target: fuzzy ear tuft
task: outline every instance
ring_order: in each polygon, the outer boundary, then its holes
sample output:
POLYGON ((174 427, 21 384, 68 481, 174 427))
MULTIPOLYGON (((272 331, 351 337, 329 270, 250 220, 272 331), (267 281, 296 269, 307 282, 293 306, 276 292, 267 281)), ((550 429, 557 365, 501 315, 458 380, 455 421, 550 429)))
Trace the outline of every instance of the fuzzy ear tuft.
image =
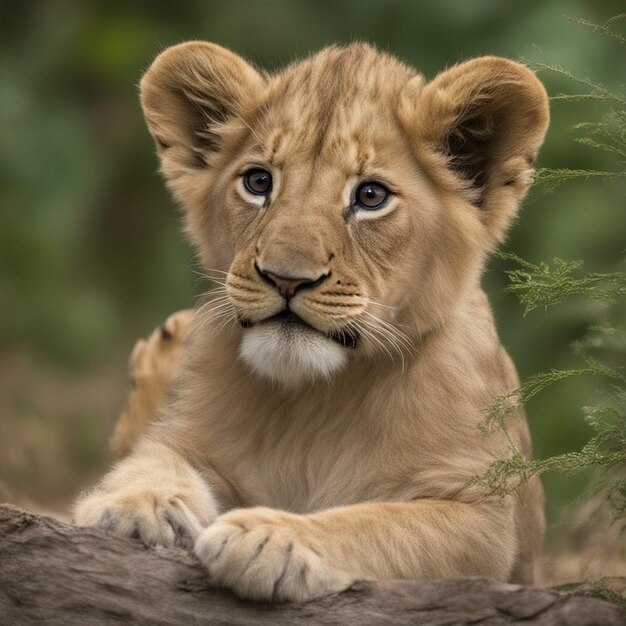
POLYGON ((443 72, 423 88, 414 100, 414 114, 412 131, 420 142, 424 142, 445 158, 445 165, 460 189, 471 202, 481 208, 482 219, 497 239, 501 237, 531 183, 534 163, 548 127, 549 119, 548 99, 543 85, 529 69, 520 64, 503 58, 486 56, 474 59, 457 65, 443 72))
POLYGON ((247 107, 252 106, 264 83, 262 76, 240 57, 218 45, 199 41, 193 41, 168 48, 157 57, 140 82, 141 102, 148 127, 155 140, 166 177, 172 178, 183 169, 206 167, 210 153, 217 151, 220 145, 220 130, 230 119, 239 116, 247 107))

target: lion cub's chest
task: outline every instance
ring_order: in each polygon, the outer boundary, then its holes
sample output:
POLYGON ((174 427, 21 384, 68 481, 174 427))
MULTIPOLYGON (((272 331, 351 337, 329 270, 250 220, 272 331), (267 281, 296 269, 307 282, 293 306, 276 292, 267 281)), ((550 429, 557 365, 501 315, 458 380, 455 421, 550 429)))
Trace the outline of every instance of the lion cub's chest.
POLYGON ((381 468, 372 462, 361 443, 348 437, 332 442, 321 436, 293 443, 278 442, 271 448, 252 450, 238 461, 233 468, 234 482, 247 506, 261 505, 297 512, 307 512, 365 500, 373 497, 376 485, 375 477, 380 475, 381 468))
POLYGON ((236 491, 242 506, 265 506, 298 512, 305 512, 393 495, 393 479, 389 469, 407 466, 399 446, 395 446, 387 437, 363 426, 364 416, 358 412, 343 414, 338 410, 335 415, 322 413, 324 407, 320 407, 320 413, 310 410, 297 415, 278 415, 264 421, 260 420, 247 429, 238 428, 229 436, 230 442, 221 437, 220 448, 214 450, 215 457, 226 478, 236 491), (389 448, 397 448, 393 454, 397 461, 391 466, 389 462, 389 448))

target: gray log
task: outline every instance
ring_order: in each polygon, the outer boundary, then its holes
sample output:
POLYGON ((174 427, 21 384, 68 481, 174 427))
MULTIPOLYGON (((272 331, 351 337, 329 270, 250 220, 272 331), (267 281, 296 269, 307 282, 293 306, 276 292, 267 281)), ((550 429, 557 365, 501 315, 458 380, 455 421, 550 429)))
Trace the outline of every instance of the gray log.
POLYGON ((525 624, 584 625, 625 625, 626 615, 620 607, 606 600, 574 594, 576 587, 546 589, 503 584, 481 578, 465 578, 425 581, 361 582, 341 594, 302 604, 272 604, 243 601, 225 590, 210 588, 203 570, 193 556, 179 549, 146 548, 138 542, 95 529, 80 528, 4 504, 0 509, 0 624, 13 626, 29 625, 154 624, 173 625, 216 624, 221 625, 258 624, 262 625, 335 624, 381 625, 416 624, 508 624, 523 620, 525 624))

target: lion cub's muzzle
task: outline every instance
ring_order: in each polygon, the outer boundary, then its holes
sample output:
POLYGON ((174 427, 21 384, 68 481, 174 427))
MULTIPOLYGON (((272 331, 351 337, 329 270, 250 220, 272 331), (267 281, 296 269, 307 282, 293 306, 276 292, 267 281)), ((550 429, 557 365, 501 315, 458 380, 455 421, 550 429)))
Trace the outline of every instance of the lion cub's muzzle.
POLYGON ((254 267, 261 280, 274 287, 285 300, 285 309, 255 324, 240 315, 238 318, 239 324, 244 328, 249 328, 255 325, 277 322, 286 330, 299 327, 320 333, 344 347, 355 349, 358 345, 360 338, 360 333, 355 329, 345 329, 329 332, 323 332, 308 323, 290 309, 289 302, 298 292, 307 289, 314 289, 331 277, 330 270, 314 278, 289 277, 261 268, 255 260, 254 267))
POLYGON ((331 276, 330 270, 322 274, 315 278, 306 278, 285 276, 263 268, 259 267, 258 262, 254 261, 254 268, 263 281, 275 287, 286 300, 288 305, 289 300, 299 291, 306 289, 311 289, 320 285, 331 276))

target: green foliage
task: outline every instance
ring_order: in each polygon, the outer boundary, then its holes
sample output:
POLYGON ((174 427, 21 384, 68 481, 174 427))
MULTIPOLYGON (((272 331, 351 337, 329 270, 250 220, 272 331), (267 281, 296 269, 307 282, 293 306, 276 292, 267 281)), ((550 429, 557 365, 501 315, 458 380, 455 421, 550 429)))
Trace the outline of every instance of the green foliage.
MULTIPOLYGON (((501 428, 506 435, 511 454, 509 458, 493 461, 486 473, 475 481, 501 497, 508 495, 534 475, 540 475, 550 471, 575 472, 590 468, 596 470, 597 478, 590 488, 592 492, 604 491, 616 518, 626 518, 626 377, 624 367, 613 362, 622 363, 626 357, 626 326, 622 325, 604 324, 592 327, 584 340, 573 345, 573 349, 585 366, 575 369, 553 370, 531 376, 517 389, 497 399, 488 410, 481 427, 484 431, 494 427, 501 428), (527 459, 507 433, 507 419, 514 417, 529 400, 552 385, 564 379, 582 376, 599 376, 609 383, 599 404, 582 408, 583 418, 593 430, 593 435, 580 451, 569 452, 540 459, 527 459), (595 357, 593 353, 600 353, 602 360, 595 357)), ((548 265, 534 266, 535 271, 529 271, 530 264, 520 261, 525 269, 512 271, 516 281, 511 285, 528 309, 528 295, 541 291, 545 284, 546 298, 531 298, 531 301, 551 304, 564 301, 558 272, 550 273, 548 265), (551 289, 558 293, 557 300, 550 297, 551 289)), ((569 284, 568 295, 581 294, 589 295, 590 275, 571 276, 572 267, 580 268, 580 263, 569 264, 557 259, 556 268, 567 268, 564 282, 569 284), (580 285, 579 292, 571 286, 580 285)), ((593 285, 592 297, 610 303, 603 312, 609 315, 620 309, 626 292, 613 289, 611 284, 606 289, 593 285)), ((623 283, 626 279, 626 274, 614 274, 623 283)))
POLYGON ((610 17, 604 24, 597 24, 585 19, 572 17, 566 18, 571 22, 578 23, 590 27, 591 29, 604 35, 615 39, 621 43, 626 43, 626 38, 619 33, 612 29, 613 25, 626 18, 626 14, 623 13, 610 17))
POLYGON ((550 471, 577 472, 589 468, 596 470, 597 477, 589 489, 590 493, 604 492, 613 512, 614 518, 624 520, 626 514, 626 378, 615 371, 606 370, 605 374, 620 381, 599 405, 591 407, 583 407, 584 418, 594 431, 594 435, 580 451, 570 452, 541 459, 528 459, 508 436, 504 417, 511 414, 513 406, 519 406, 531 396, 557 381, 567 377, 598 373, 591 369, 554 371, 532 377, 510 396, 501 397, 490 411, 483 428, 494 422, 506 432, 511 454, 509 458, 494 461, 485 473, 474 482, 483 485, 497 495, 503 497, 513 492, 533 475, 540 475, 550 471))
POLYGON ((583 265, 583 261, 567 261, 555 258, 552 266, 544 262, 535 265, 512 253, 500 251, 497 255, 503 259, 514 260, 521 268, 505 272, 511 281, 506 291, 515 294, 525 308, 524 315, 535 309, 563 303, 569 296, 582 295, 597 301, 613 301, 626 295, 626 273, 599 273, 575 274, 583 265))
MULTIPOLYGON (((574 140, 580 144, 595 148, 619 157, 626 159, 626 95, 610 90, 603 85, 586 78, 581 78, 558 65, 543 63, 530 63, 534 70, 548 72, 567 79, 585 88, 585 93, 571 94, 559 93, 550 99, 574 102, 593 100, 619 107, 606 113, 599 122, 588 122, 575 125, 574 130, 582 134, 574 140)), ((537 171, 537 181, 543 184, 546 191, 552 191, 563 182, 576 178, 588 179, 593 177, 614 178, 626 176, 626 161, 619 161, 615 164, 622 168, 614 171, 599 171, 583 169, 557 168, 542 168, 537 171)), ((569 18, 569 21, 574 22, 590 27, 595 31, 616 39, 623 45, 626 39, 611 27, 626 18, 626 13, 614 16, 603 24, 599 25, 584 19, 569 18)))
MULTIPOLYGON (((528 377, 518 389, 497 398, 486 414, 482 429, 499 428, 505 433, 510 451, 510 457, 494 461, 485 473, 472 482, 483 485, 501 497, 508 495, 533 476, 555 471, 571 474, 586 469, 594 469, 596 477, 590 488, 591 492, 603 492, 611 506, 614 519, 620 519, 626 530, 626 377, 624 365, 626 358, 626 272, 584 273, 582 261, 567 261, 557 258, 550 264, 544 262, 533 264, 510 252, 500 252, 499 258, 517 263, 517 268, 506 272, 510 282, 507 291, 516 295, 526 315, 533 310, 562 304, 576 295, 599 304, 595 314, 601 318, 600 323, 590 327, 584 339, 573 344, 573 349, 581 364, 579 368, 555 369, 528 377), (595 405, 581 408, 583 417, 592 430, 592 436, 581 449, 538 459, 527 459, 507 433, 507 420, 517 415, 530 399, 561 380, 586 376, 600 377, 603 398, 595 405)), ((575 95, 560 94, 552 98, 566 101, 598 100, 616 107, 603 117, 600 122, 579 124, 574 127, 585 134, 577 139, 578 143, 608 153, 617 159, 615 171, 602 172, 579 169, 544 169, 539 171, 539 180, 551 192, 560 184, 574 178, 617 177, 626 175, 625 162, 618 159, 626 157, 626 98, 588 79, 581 79, 558 66, 535 63, 535 69, 553 72, 586 87, 588 93, 575 95)), ((624 37, 610 29, 617 21, 624 18, 624 13, 598 26, 585 20, 573 20, 624 43, 624 37)))

